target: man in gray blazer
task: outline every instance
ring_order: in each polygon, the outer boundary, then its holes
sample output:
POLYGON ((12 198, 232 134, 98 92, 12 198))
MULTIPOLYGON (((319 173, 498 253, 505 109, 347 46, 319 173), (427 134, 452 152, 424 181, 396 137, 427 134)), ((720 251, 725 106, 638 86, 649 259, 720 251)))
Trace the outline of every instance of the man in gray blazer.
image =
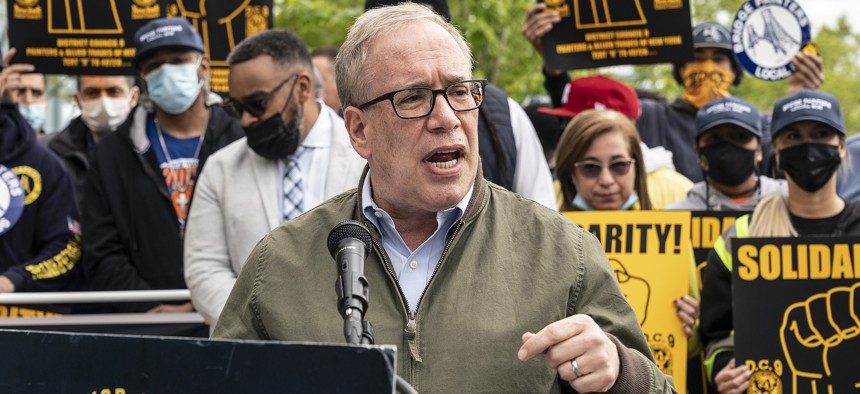
POLYGON ((194 307, 214 326, 243 264, 256 243, 272 229, 357 184, 366 162, 352 148, 342 119, 315 96, 311 58, 303 41, 293 33, 283 30, 269 30, 244 39, 228 57, 230 104, 240 118, 247 137, 237 141, 211 156, 197 183, 186 230, 184 254, 185 276, 194 307))

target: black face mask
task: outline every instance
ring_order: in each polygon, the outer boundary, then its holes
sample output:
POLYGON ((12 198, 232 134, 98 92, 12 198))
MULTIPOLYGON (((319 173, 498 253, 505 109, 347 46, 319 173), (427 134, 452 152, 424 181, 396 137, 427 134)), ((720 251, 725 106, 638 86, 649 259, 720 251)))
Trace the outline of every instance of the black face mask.
POLYGON ((722 141, 700 149, 699 162, 705 176, 722 185, 729 186, 736 186, 742 183, 755 173, 756 168, 755 157, 756 151, 740 147, 730 142, 722 141))
POLYGON ((779 168, 787 173, 791 180, 804 190, 811 192, 815 192, 821 189, 831 178, 841 163, 838 146, 816 143, 805 143, 792 147, 779 150, 779 168))
POLYGON ((273 160, 285 158, 296 151, 299 143, 300 131, 302 122, 300 108, 294 112, 290 125, 284 125, 282 118, 281 113, 277 113, 254 126, 245 128, 248 144, 251 149, 262 157, 273 160))

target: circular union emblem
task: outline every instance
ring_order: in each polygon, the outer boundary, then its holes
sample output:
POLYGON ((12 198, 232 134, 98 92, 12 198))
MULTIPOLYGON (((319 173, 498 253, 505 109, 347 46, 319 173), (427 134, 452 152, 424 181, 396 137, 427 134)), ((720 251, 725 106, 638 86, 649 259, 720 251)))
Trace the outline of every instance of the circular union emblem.
POLYGON ((16 224, 22 213, 24 206, 24 192, 21 186, 18 178, 13 172, 3 165, 0 165, 0 235, 4 234, 16 224))
POLYGON ((656 364, 662 373, 670 375, 673 373, 673 366, 671 349, 663 342, 652 341, 649 344, 656 364))
POLYGON ((749 381, 749 386, 747 392, 749 394, 782 394, 782 384, 780 379, 773 371, 767 370, 760 370, 752 374, 749 381))
POLYGON ((42 186, 41 174, 33 168, 28 166, 19 166, 12 169, 12 170, 19 178, 21 187, 22 187, 26 194, 24 201, 24 205, 28 205, 37 200, 41 194, 42 186))
POLYGON ((811 38, 809 19, 798 3, 793 0, 785 0, 778 3, 747 0, 736 13, 732 26, 732 38, 733 52, 744 69, 757 78, 769 81, 785 79, 795 72, 790 62, 794 56, 811 38))

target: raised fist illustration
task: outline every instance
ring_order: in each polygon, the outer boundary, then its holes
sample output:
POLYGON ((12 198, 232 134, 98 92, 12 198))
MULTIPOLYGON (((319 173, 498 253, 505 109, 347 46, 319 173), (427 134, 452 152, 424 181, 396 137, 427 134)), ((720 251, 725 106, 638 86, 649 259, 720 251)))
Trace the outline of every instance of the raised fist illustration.
POLYGON ((806 300, 792 304, 786 310, 780 330, 780 338, 783 351, 792 375, 792 393, 856 393, 860 388, 860 364, 857 357, 860 352, 860 297, 860 282, 850 287, 844 286, 834 288, 824 293, 815 294, 806 300))
POLYGON ((620 261, 616 259, 609 259, 609 262, 614 272, 619 283, 620 289, 637 316, 641 325, 646 322, 650 295, 650 287, 647 281, 643 278, 631 275, 620 261))

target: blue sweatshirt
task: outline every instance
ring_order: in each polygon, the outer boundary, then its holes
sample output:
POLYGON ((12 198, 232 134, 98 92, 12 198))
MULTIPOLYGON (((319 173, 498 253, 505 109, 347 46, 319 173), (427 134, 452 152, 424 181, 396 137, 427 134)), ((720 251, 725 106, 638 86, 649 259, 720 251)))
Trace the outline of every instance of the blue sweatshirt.
POLYGON ((0 104, 0 173, 0 201, 0 274, 9 278, 14 285, 16 292, 29 291, 61 291, 81 285, 82 277, 77 264, 81 254, 76 208, 72 183, 59 160, 46 148, 37 143, 34 131, 21 116, 14 105, 0 104), (11 176, 10 172, 17 176, 17 181, 11 176))

